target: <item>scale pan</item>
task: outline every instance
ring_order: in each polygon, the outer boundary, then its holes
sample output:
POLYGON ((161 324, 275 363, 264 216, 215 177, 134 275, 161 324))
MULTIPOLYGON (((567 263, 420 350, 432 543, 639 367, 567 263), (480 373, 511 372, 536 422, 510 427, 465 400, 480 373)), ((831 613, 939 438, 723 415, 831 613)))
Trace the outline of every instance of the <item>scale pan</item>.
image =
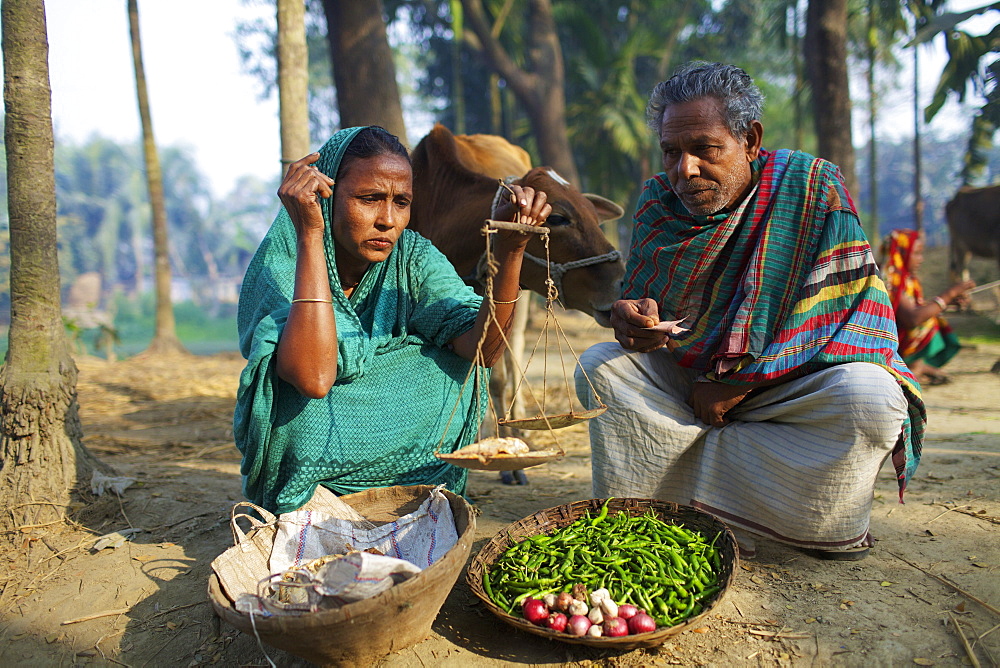
POLYGON ((506 471, 517 470, 539 465, 563 457, 564 452, 556 450, 539 450, 520 454, 494 454, 490 455, 458 452, 447 454, 436 454, 437 457, 443 461, 462 468, 477 470, 498 471, 506 471))
POLYGON ((515 428, 530 430, 556 429, 563 428, 597 417, 607 410, 605 405, 600 407, 583 411, 551 416, 538 416, 530 418, 502 420, 497 421, 499 425, 515 428))

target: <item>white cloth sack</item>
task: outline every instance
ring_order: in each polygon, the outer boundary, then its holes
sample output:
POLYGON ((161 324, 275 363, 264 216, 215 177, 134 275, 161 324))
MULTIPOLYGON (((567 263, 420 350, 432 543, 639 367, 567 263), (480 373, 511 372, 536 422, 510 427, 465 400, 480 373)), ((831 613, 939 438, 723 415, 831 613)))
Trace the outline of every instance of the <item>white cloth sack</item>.
POLYGON ((422 569, 428 567, 449 551, 458 541, 454 518, 449 501, 443 492, 443 486, 438 486, 415 511, 381 527, 361 528, 358 522, 340 518, 315 510, 299 510, 282 514, 278 517, 277 532, 270 559, 270 573, 280 573, 320 557, 333 554, 344 554, 352 550, 363 551, 373 547, 386 556, 405 560, 422 569))
POLYGON ((275 535, 269 561, 270 576, 260 581, 257 593, 242 593, 236 597, 235 606, 241 612, 260 615, 291 614, 337 606, 371 597, 419 573, 449 551, 459 541, 453 514, 442 485, 432 490, 428 498, 413 512, 378 528, 331 494, 322 495, 317 504, 325 509, 302 509, 280 515, 274 523, 275 535), (327 561, 317 568, 312 561, 332 555, 345 555, 327 561), (383 554, 363 552, 371 547, 383 554))

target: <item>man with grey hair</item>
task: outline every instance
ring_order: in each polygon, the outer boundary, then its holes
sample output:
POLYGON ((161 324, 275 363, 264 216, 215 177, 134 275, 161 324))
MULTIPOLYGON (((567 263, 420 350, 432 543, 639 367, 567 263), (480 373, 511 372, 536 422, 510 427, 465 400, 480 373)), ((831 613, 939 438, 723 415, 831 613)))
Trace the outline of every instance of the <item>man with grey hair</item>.
POLYGON ((577 373, 578 395, 588 402, 591 382, 609 409, 590 423, 594 495, 657 498, 695 506, 722 518, 736 530, 744 557, 754 554, 753 534, 762 535, 829 559, 859 559, 874 545, 868 528, 876 475, 891 453, 901 492, 916 467, 926 417, 914 377, 896 353, 897 338, 892 307, 838 167, 799 151, 762 149, 762 94, 744 70, 731 65, 697 62, 686 65, 654 89, 646 111, 662 152, 663 171, 647 180, 637 206, 622 299, 611 308, 616 342, 598 344, 584 353, 577 373))

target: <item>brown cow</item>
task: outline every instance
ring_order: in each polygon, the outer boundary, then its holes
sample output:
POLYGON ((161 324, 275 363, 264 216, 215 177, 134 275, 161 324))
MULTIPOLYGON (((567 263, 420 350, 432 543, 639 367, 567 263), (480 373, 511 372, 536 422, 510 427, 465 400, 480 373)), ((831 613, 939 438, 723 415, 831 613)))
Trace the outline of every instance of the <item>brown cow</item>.
MULTIPOLYGON (((530 154, 521 147, 511 144, 501 136, 485 134, 473 134, 453 136, 456 157, 463 166, 471 170, 497 179, 526 174, 532 167, 530 154)), ((430 134, 448 132, 440 123, 430 134)), ((447 141, 442 133, 438 138, 447 141)))
MULTIPOLYGON (((600 222, 619 218, 624 212, 620 206, 598 195, 583 194, 548 167, 532 168, 528 152, 495 135, 454 135, 440 123, 412 150, 414 196, 409 227, 431 240, 453 263, 461 276, 478 282, 477 268, 485 247, 481 227, 489 217, 500 178, 545 191, 553 210, 545 226, 550 227, 549 266, 546 272, 544 241, 536 237, 529 240, 521 275, 521 285, 545 296, 547 273, 553 277, 562 305, 590 314, 604 327, 610 326, 610 306, 619 296, 624 267, 620 254, 600 231, 600 222)), ((514 415, 521 415, 521 398, 511 398, 522 364, 529 300, 519 303, 504 364, 494 368, 491 389, 494 405, 501 412, 514 402, 514 415)), ((504 482, 513 482, 514 476, 504 475, 504 482)), ((527 482, 523 474, 515 476, 519 482, 527 482)))
POLYGON ((985 258, 996 258, 1000 267, 1000 185, 981 188, 962 187, 947 204, 945 209, 951 242, 951 273, 953 281, 968 280, 968 262, 972 255, 985 258))
MULTIPOLYGON (((454 135, 439 123, 413 150, 414 195, 410 227, 429 239, 446 255, 463 277, 474 277, 483 249, 482 225, 489 216, 500 177, 519 177, 513 182, 546 192, 553 211, 545 225, 551 229, 549 269, 559 288, 559 298, 564 307, 580 310, 592 316, 603 326, 609 326, 609 308, 618 297, 624 269, 621 257, 598 227, 602 221, 618 219, 624 212, 620 206, 601 196, 581 193, 548 167, 535 167, 521 173, 501 174, 507 169, 530 164, 523 149, 509 144, 500 137, 485 135, 454 135), (485 150, 487 159, 476 157, 485 150), (506 157, 498 156, 505 149, 506 157)), ((528 246, 520 280, 523 286, 544 296, 546 274, 544 241, 533 237, 528 246)))

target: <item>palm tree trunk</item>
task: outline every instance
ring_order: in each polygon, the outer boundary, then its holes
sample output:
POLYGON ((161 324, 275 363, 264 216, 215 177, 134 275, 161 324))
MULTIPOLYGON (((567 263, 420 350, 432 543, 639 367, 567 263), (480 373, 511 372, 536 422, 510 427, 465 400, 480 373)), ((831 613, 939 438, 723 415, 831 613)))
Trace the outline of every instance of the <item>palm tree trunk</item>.
POLYGON ((66 340, 62 321, 57 250, 55 186, 47 37, 43 0, 4 1, 0 10, 4 72, 5 137, 10 235, 10 261, 11 320, 7 358, 0 372, 0 506, 6 509, 0 518, 0 528, 6 531, 17 526, 55 521, 64 516, 74 485, 88 482, 95 461, 84 448, 76 394, 77 370, 66 340))
POLYGON ((913 59, 914 70, 913 89, 914 111, 914 141, 913 145, 914 157, 914 230, 923 231, 923 222, 924 204, 922 190, 922 160, 921 137, 921 124, 919 98, 919 47, 915 45, 913 49, 913 59))
POLYGON ((167 220, 160 162, 154 138, 141 50, 137 0, 127 0, 133 61, 134 66, 139 110, 143 137, 143 146, 150 203, 152 211, 154 251, 154 278, 156 299, 154 335, 147 352, 157 353, 186 352, 176 335, 176 329, 171 297, 171 272, 168 249, 167 220))
POLYGON ((462 8, 460 0, 450 0, 449 6, 453 18, 452 25, 454 35, 451 41, 452 74, 451 83, 454 124, 453 133, 458 134, 465 134, 465 99, 461 58, 464 26, 462 8))
POLYGON ((806 87, 804 68, 802 61, 802 42, 799 31, 800 19, 798 4, 794 3, 792 7, 793 22, 791 39, 793 47, 792 54, 792 59, 795 76, 795 86, 793 98, 794 120, 794 142, 795 148, 802 149, 805 142, 805 114, 802 101, 806 87))
POLYGON ((282 176, 286 173, 289 164, 307 155, 310 147, 308 100, 308 53, 305 26, 305 3, 301 0, 277 0, 277 53, 282 176))
POLYGON ((869 0, 867 9, 868 13, 867 37, 868 55, 867 80, 869 103, 869 171, 868 178, 869 182, 870 204, 868 214, 863 226, 872 245, 877 245, 879 241, 878 184, 878 172, 876 125, 878 114, 877 104, 878 96, 875 84, 875 77, 878 49, 877 31, 875 21, 876 4, 874 0, 869 0))
POLYGON ((810 0, 808 4, 805 55, 808 76, 812 90, 812 98, 819 156, 837 165, 843 174, 848 189, 852 194, 858 192, 855 168, 855 155, 852 141, 851 108, 847 62, 847 0, 810 0))

